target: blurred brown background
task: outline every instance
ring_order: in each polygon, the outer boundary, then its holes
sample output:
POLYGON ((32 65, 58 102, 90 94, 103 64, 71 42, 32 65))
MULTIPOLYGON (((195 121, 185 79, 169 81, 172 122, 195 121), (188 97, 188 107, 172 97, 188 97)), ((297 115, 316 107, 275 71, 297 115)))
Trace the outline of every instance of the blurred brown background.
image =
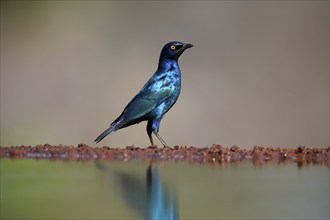
MULTIPOLYGON (((243 147, 251 147, 255 145, 274 146, 329 146, 329 1, 222 1, 118 2, 114 1, 106 2, 2 2, 1 7, 1 146, 22 145, 34 145, 43 143, 73 145, 84 143, 95 146, 92 141, 118 116, 129 101, 140 89, 156 69, 161 48, 167 42, 174 40, 192 43, 195 47, 185 52, 179 60, 183 78, 181 95, 177 103, 163 119, 160 132, 169 145, 190 145, 204 147, 216 143, 226 146, 237 145, 243 147)), ((134 145, 143 147, 149 145, 144 123, 118 131, 107 138, 99 145, 118 146, 134 145)))

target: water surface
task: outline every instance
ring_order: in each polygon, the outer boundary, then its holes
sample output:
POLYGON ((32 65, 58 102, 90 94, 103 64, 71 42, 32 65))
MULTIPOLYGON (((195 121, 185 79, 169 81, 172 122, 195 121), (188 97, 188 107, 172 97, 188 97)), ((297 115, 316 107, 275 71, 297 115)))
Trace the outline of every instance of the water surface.
POLYGON ((272 218, 320 219, 329 219, 329 170, 328 166, 311 165, 300 168, 296 163, 280 164, 267 163, 261 166, 257 166, 248 161, 238 164, 191 164, 184 162, 164 161, 159 163, 140 160, 125 162, 121 161, 73 162, 23 159, 19 160, 1 159, 1 166, 1 219, 66 219, 70 218, 85 219, 192 219, 222 219, 235 218, 268 219, 272 218))

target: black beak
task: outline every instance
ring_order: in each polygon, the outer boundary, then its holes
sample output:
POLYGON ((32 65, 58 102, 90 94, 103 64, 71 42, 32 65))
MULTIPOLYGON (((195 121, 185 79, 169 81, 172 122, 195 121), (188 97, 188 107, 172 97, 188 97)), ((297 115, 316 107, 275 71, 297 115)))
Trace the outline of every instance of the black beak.
POLYGON ((188 43, 186 44, 185 45, 184 43, 183 48, 186 49, 193 47, 193 45, 188 43))

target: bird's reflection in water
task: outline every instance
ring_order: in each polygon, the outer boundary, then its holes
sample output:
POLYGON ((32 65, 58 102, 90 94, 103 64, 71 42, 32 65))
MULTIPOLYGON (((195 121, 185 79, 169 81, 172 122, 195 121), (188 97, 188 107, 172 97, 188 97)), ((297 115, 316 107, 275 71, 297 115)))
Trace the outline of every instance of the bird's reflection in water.
POLYGON ((131 174, 128 174, 124 172, 115 171, 108 166, 101 162, 96 162, 96 167, 100 170, 105 174, 115 179, 116 186, 119 190, 126 204, 134 210, 142 219, 158 220, 162 220, 179 219, 178 208, 176 198, 173 191, 166 187, 162 182, 158 173, 158 169, 151 164, 147 167, 146 174, 145 178, 141 179, 131 174))

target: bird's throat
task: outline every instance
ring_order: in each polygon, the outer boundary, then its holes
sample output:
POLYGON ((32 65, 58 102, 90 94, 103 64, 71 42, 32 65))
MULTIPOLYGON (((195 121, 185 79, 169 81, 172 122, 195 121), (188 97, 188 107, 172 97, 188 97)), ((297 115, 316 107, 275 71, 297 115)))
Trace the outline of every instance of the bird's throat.
POLYGON ((158 71, 165 72, 177 72, 179 73, 180 71, 179 66, 177 61, 175 60, 160 59, 158 67, 158 71))

